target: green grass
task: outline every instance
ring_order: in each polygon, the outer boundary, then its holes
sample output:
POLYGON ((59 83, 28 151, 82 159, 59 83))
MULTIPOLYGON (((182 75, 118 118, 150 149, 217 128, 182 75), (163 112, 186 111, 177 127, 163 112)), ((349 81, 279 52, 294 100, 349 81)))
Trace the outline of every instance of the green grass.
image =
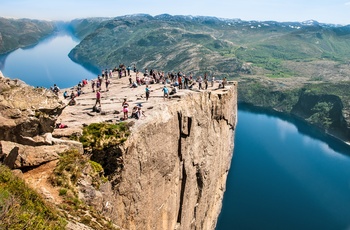
POLYGON ((43 229, 48 230, 55 229, 65 229, 66 221, 60 217, 55 208, 44 202, 40 196, 33 190, 27 186, 23 180, 13 175, 11 171, 4 165, 0 164, 0 229, 15 230, 19 229, 34 230, 39 230, 43 229))
POLYGON ((84 148, 88 151, 92 151, 92 149, 99 150, 113 146, 118 145, 126 141, 127 138, 130 134, 129 128, 126 122, 122 122, 117 124, 99 123, 95 123, 91 124, 83 129, 83 134, 80 138, 80 142, 82 143, 84 148))

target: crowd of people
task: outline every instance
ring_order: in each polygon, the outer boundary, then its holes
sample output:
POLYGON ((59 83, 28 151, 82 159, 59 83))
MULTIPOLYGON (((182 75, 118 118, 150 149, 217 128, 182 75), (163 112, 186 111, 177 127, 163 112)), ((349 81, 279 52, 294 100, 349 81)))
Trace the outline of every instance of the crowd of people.
MULTIPOLYGON (((96 112, 101 112, 101 94, 103 87, 107 93, 109 91, 109 87, 111 83, 110 79, 113 77, 119 78, 128 77, 130 88, 135 88, 145 86, 145 97, 146 103, 149 99, 152 91, 150 85, 157 84, 163 85, 162 89, 163 95, 163 99, 169 99, 170 95, 174 95, 180 90, 207 90, 209 86, 213 88, 215 82, 218 82, 218 88, 224 88, 227 84, 227 79, 217 80, 215 79, 214 75, 208 76, 206 72, 203 77, 199 75, 195 77, 192 73, 186 74, 180 71, 176 73, 170 72, 166 74, 162 71, 144 69, 143 74, 137 70, 135 65, 132 67, 121 64, 113 69, 109 70, 108 69, 102 70, 101 74, 98 75, 97 78, 90 81, 92 92, 96 94, 95 99, 95 103, 92 110, 96 112), (134 80, 131 74, 132 69, 135 75, 134 80)), ((122 103, 122 108, 123 116, 120 120, 127 120, 128 118, 132 118, 139 119, 145 115, 142 109, 142 104, 138 103, 131 111, 131 116, 129 117, 129 105, 126 98, 122 103)), ((73 88, 70 94, 66 91, 64 91, 63 96, 65 99, 69 99, 68 105, 76 105, 76 97, 78 97, 84 93, 82 89, 89 84, 87 79, 83 79, 78 85, 73 88)), ((56 84, 51 88, 54 93, 58 94, 60 90, 56 84)))

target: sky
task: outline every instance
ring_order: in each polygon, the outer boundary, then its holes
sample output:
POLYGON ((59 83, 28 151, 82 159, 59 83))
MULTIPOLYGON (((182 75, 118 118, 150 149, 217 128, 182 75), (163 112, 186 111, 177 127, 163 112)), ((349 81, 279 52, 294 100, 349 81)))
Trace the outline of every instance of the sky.
POLYGON ((0 0, 0 17, 11 18, 23 18, 53 20, 70 20, 78 18, 95 17, 113 17, 125 15, 144 13, 149 14, 153 16, 166 13, 172 15, 213 16, 221 18, 264 21, 275 21, 282 22, 315 20, 322 23, 327 23, 345 25, 350 25, 350 0, 129 0, 125 1, 115 0, 12 0, 0 0))

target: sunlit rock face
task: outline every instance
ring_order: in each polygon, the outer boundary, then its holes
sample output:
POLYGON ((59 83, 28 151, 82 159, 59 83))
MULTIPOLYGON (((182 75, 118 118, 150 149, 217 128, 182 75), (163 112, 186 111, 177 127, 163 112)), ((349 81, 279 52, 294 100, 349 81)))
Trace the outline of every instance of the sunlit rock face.
POLYGON ((173 100, 164 106, 152 108, 152 116, 135 125, 131 135, 120 150, 123 161, 123 168, 112 182, 115 193, 112 203, 113 208, 108 215, 120 226, 127 229, 214 229, 221 208, 223 195, 225 188, 227 175, 232 157, 234 130, 236 125, 237 107, 237 87, 236 83, 226 89, 208 92, 199 92, 183 96, 178 100, 173 100))

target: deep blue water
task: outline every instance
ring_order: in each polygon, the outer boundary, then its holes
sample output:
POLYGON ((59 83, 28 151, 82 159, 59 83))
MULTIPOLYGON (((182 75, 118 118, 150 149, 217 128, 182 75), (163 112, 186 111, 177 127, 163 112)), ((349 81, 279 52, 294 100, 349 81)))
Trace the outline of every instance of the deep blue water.
POLYGON ((350 229, 350 147, 338 140, 324 134, 300 121, 283 116, 255 110, 240 104, 239 109, 235 140, 234 153, 227 181, 227 189, 224 196, 223 206, 216 230, 247 229, 280 229, 284 230, 321 229, 350 229))
MULTIPOLYGON (((320 132, 297 120, 263 111, 255 110, 240 104, 235 139, 234 153, 223 203, 223 208, 218 221, 217 230, 227 230, 236 229, 240 230, 259 229, 268 230, 339 229, 344 230, 350 228, 350 148, 341 142, 320 132)), ((20 79, 31 85, 49 87, 55 83, 62 88, 70 87, 76 84, 84 78, 90 79, 95 78, 96 74, 69 60, 68 53, 79 41, 73 37, 69 33, 61 32, 44 40, 37 45, 26 49, 19 49, 5 56, 0 56, 0 69, 7 77, 20 79)))
POLYGON ((67 32, 61 31, 43 40, 37 45, 23 49, 18 49, 6 55, 0 56, 0 69, 5 76, 11 78, 17 78, 23 80, 29 85, 49 88, 49 87, 56 83, 60 88, 67 88, 78 84, 83 79, 89 79, 96 78, 97 74, 90 71, 78 64, 72 61, 68 56, 69 52, 80 42, 67 32))

